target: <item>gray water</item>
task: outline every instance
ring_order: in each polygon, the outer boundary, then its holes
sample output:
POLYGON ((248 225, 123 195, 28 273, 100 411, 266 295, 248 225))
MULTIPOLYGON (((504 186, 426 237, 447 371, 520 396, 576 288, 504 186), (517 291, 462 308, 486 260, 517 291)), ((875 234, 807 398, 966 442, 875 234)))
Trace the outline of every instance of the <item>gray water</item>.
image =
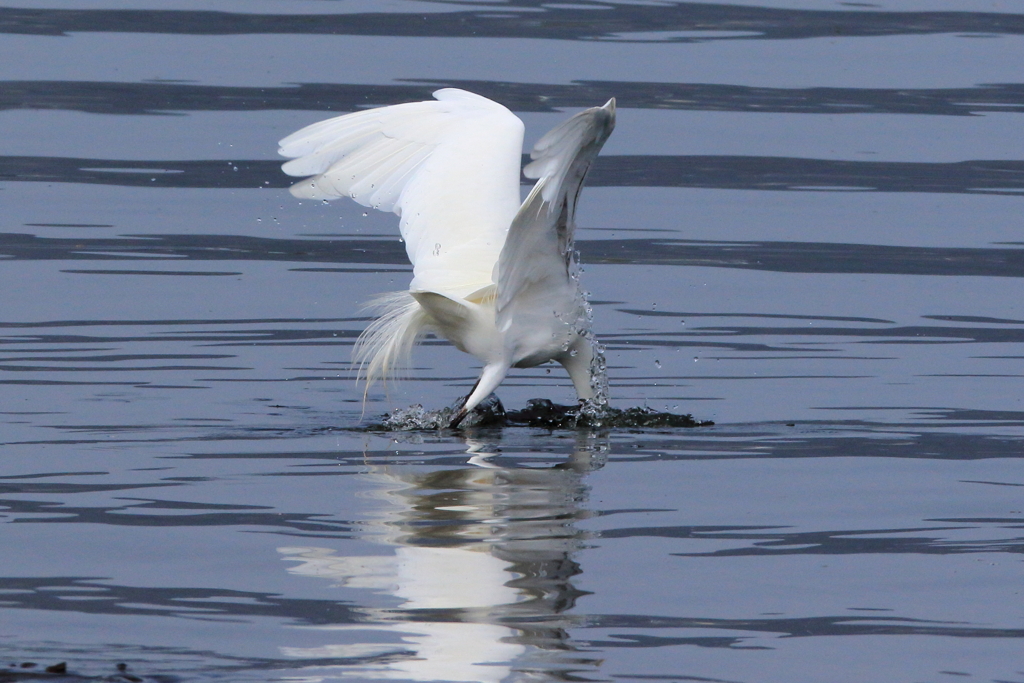
MULTIPOLYGON (((1024 348, 1024 80, 1024 3, 920 0, 875 3, 737 0, 732 5, 665 2, 370 2, 366 0, 2 0, 0 27, 0 680, 229 681, 726 681, 731 682, 1024 681, 1024 405, 1020 402, 1024 348), (527 122, 527 144, 578 109, 618 97, 619 121, 583 192, 577 235, 598 336, 607 346, 613 405, 692 414, 715 427, 580 432, 518 428, 460 433, 366 431, 390 408, 446 406, 468 391, 480 369, 471 358, 434 339, 417 350, 411 379, 363 399, 349 360, 352 344, 368 320, 360 305, 377 293, 406 288, 411 274, 394 218, 348 203, 299 202, 286 193, 275 141, 304 125, 348 110, 420 99, 445 86, 464 87, 504 102, 527 122)), ((560 367, 514 371, 498 392, 509 409, 535 397, 570 403, 573 389, 560 367)))

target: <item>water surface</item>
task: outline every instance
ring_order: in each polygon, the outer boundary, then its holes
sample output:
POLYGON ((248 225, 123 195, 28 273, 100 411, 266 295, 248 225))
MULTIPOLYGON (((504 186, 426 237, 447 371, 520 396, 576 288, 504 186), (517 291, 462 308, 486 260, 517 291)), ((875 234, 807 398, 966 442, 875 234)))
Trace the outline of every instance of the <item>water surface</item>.
MULTIPOLYGON (((0 9, 0 274, 0 544, 0 679, 543 681, 1024 681, 1022 608, 1024 240, 1021 236, 1024 12, 1011 2, 970 9, 941 0, 895 2, 563 3, 7 0, 0 9), (350 364, 351 347, 368 320, 360 304, 380 292, 406 288, 410 274, 394 218, 351 204, 294 201, 275 152, 278 138, 333 114, 429 97, 434 88, 467 87, 507 105, 526 121, 528 144, 576 110, 618 97, 619 125, 593 170, 580 207, 578 240, 598 335, 607 346, 614 405, 689 413, 715 427, 577 432, 517 428, 449 433, 381 433, 364 429, 391 407, 447 405, 468 391, 480 368, 448 344, 428 339, 407 382, 363 399, 350 364)), ((515 371, 498 392, 511 409, 539 396, 567 404, 574 394, 560 367, 515 371)))

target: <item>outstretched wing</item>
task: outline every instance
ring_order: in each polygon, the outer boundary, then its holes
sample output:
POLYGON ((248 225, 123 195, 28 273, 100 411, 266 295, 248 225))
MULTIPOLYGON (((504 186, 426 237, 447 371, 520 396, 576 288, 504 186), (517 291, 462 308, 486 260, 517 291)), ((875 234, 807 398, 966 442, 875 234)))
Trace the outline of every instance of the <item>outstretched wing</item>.
POLYGON ((497 328, 505 332, 514 321, 519 327, 532 325, 527 319, 534 314, 572 315, 574 311, 564 310, 566 297, 574 298, 576 289, 570 278, 569 267, 572 260, 576 205, 587 171, 615 126, 615 98, 602 107, 588 109, 572 117, 543 136, 536 144, 531 154, 532 162, 525 167, 523 174, 538 181, 513 220, 498 263, 496 317, 497 328))
POLYGON ((505 240, 506 232, 520 205, 519 183, 524 123, 506 108, 486 98, 461 90, 448 88, 432 93, 437 100, 403 104, 357 112, 314 124, 281 140, 280 154, 294 159, 283 165, 283 171, 294 176, 313 176, 292 186, 291 193, 299 198, 322 199, 350 197, 362 205, 401 215, 401 232, 415 272, 411 290, 442 291, 462 297, 492 283, 492 272, 505 240))

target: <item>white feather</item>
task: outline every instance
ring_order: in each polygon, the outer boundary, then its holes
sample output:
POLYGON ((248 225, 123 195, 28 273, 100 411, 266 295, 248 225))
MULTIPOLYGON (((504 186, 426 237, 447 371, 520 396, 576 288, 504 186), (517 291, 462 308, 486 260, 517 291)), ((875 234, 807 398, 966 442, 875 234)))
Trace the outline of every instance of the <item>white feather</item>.
POLYGON ((401 215, 400 227, 414 271, 413 290, 441 291, 461 297, 492 283, 492 271, 505 240, 505 234, 520 204, 519 183, 524 124, 508 109, 481 96, 455 89, 435 91, 436 101, 417 102, 357 112, 309 126, 280 141, 280 154, 296 158, 282 167, 291 176, 315 175, 293 186, 292 193, 298 197, 316 199, 350 197, 362 205, 401 215))
POLYGON ((366 392, 377 381, 385 382, 389 379, 400 376, 408 367, 412 349, 418 340, 430 327, 430 318, 408 291, 383 294, 367 304, 367 310, 377 311, 379 315, 362 333, 356 343, 353 355, 358 368, 357 378, 366 381, 366 392))

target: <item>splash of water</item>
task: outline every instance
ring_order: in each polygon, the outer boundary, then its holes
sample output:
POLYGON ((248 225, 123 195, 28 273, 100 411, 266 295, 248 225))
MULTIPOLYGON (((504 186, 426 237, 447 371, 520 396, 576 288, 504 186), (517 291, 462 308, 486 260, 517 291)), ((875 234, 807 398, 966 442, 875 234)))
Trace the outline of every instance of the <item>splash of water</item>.
MULTIPOLYGON (((419 403, 404 409, 397 409, 385 415, 377 428, 387 431, 434 431, 448 428, 452 420, 461 408, 466 399, 462 398, 454 404, 437 410, 426 410, 419 403)), ((498 397, 492 393, 467 415, 461 424, 462 428, 503 426, 507 423, 506 412, 498 397)))
POLYGON ((609 413, 610 388, 607 373, 607 362, 604 354, 605 348, 597 339, 593 332, 593 309, 589 299, 590 293, 583 288, 581 282, 582 267, 580 263, 578 251, 573 250, 569 255, 569 274, 576 287, 576 295, 578 306, 577 318, 574 324, 574 332, 585 339, 591 348, 591 357, 589 369, 590 385, 594 397, 581 401, 577 411, 577 420, 590 427, 600 427, 609 413))

